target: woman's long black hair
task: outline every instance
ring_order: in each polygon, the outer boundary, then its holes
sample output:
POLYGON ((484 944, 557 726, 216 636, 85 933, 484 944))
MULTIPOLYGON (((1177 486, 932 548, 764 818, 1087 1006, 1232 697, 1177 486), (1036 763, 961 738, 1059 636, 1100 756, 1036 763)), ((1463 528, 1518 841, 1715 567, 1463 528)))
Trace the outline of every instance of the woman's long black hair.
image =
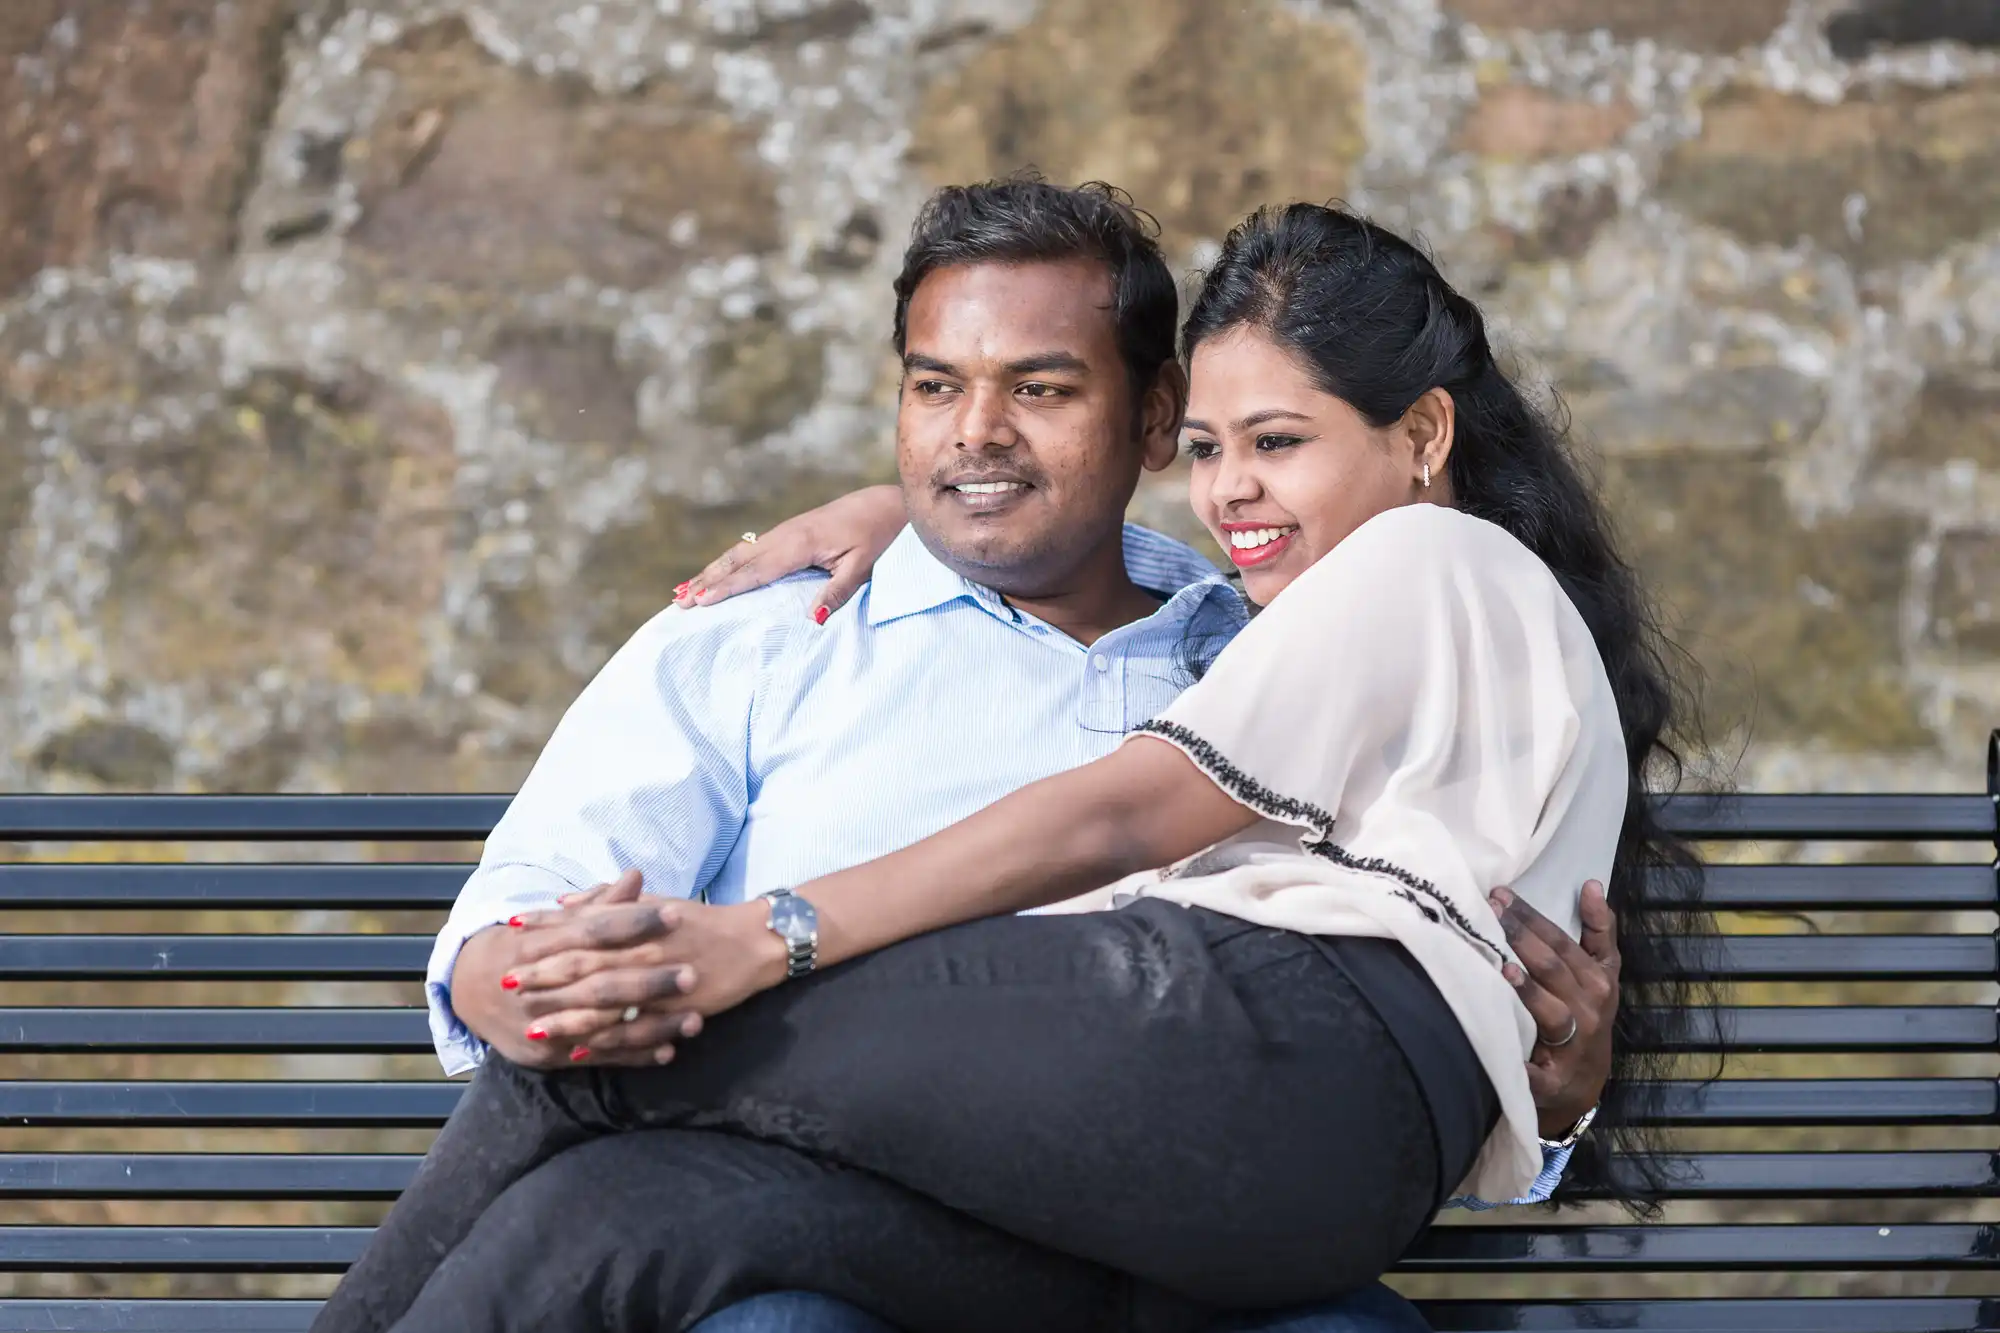
POLYGON ((1672 738, 1699 737, 1689 693, 1678 685, 1674 665, 1683 660, 1664 635, 1650 600, 1611 539, 1606 514, 1566 446, 1564 432, 1527 400, 1493 357, 1481 312, 1446 282, 1429 258, 1408 241, 1339 208, 1302 204, 1262 208, 1232 231, 1201 285, 1182 331, 1182 356, 1223 331, 1252 326, 1291 352, 1318 382, 1377 427, 1392 425, 1425 391, 1441 386, 1455 402, 1456 433, 1446 469, 1456 507, 1508 530, 1550 567, 1590 628, 1614 692, 1629 760, 1629 795, 1607 892, 1617 915, 1621 970, 1612 1073, 1599 1130, 1581 1141, 1557 1197, 1603 1192, 1649 1208, 1663 1184, 1646 1124, 1660 1120, 1649 1087, 1672 1071, 1675 1049, 1720 1045, 1712 987, 1689 978, 1712 927, 1704 907, 1702 864, 1689 846, 1662 823, 1651 797, 1679 786, 1684 768, 1672 738), (1629 1155, 1613 1178, 1611 1147, 1629 1155))

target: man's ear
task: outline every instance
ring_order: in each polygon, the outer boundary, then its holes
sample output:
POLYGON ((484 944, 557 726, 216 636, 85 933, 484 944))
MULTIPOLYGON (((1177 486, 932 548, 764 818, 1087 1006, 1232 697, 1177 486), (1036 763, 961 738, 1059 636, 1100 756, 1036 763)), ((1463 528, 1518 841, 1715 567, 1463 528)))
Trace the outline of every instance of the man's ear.
POLYGON ((1148 471, 1161 472, 1173 463, 1179 452, 1179 433, 1187 402, 1188 386, 1187 376, 1177 361, 1170 360, 1162 368, 1142 398, 1140 405, 1140 423, 1143 467, 1148 471))
POLYGON ((1420 475, 1427 463, 1434 483, 1447 475, 1447 465, 1455 439, 1456 418, 1455 403, 1449 392, 1441 387, 1433 387, 1420 396, 1406 411, 1400 426, 1411 453, 1411 468, 1420 475))

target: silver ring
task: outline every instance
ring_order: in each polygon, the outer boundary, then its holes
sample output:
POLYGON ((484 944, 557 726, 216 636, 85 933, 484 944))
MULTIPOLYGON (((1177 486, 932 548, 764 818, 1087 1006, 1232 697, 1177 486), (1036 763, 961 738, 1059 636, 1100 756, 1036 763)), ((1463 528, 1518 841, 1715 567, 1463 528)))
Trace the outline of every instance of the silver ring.
POLYGON ((1573 1017, 1569 1031, 1560 1040, 1550 1041, 1545 1038, 1538 1032, 1538 1037, 1545 1048, 1553 1050, 1563 1047, 1574 1041, 1578 1034, 1579 1026, 1577 1018, 1573 1017))
POLYGON ((755 544, 758 540, 758 534, 753 531, 747 531, 742 533, 739 540, 747 544, 755 544))
POLYGON ((636 1005, 630 1005, 621 1012, 621 1021, 628 1024, 634 1022, 640 1014, 640 1008, 636 1005))

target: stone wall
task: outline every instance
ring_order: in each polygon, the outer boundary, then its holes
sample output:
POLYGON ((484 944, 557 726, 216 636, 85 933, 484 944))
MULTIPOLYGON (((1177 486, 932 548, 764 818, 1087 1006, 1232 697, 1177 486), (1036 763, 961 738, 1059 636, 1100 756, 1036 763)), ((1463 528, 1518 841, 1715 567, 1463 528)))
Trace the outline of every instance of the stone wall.
MULTIPOLYGON (((0 34, 0 788, 313 789, 503 788, 516 781, 579 682, 693 570, 737 533, 891 469, 887 287, 910 215, 930 185, 1037 164, 1055 178, 1108 177, 1158 214, 1178 265, 1197 264, 1233 220, 1261 200, 1341 196, 1422 237, 1491 313, 1528 373, 1560 384, 1638 557, 1709 675, 1712 727, 1757 786, 1968 785, 2000 702, 2000 12, 1984 0, 581 0, 6 0, 0 34)), ((1187 530, 1172 478, 1141 495, 1144 517, 1187 530)))

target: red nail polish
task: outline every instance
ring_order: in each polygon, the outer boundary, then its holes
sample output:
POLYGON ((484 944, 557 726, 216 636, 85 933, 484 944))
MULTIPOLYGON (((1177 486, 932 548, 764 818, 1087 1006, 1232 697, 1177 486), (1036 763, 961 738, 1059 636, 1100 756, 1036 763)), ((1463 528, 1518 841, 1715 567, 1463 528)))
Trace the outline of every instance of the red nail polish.
POLYGON ((691 581, 684 581, 675 587, 674 591, 676 598, 685 593, 691 585, 691 581))
POLYGON ((520 929, 525 926, 525 921, 521 916, 517 915, 509 918, 506 924, 511 928, 520 929))
POLYGON ((698 599, 706 594, 707 589, 701 588, 693 588, 690 595, 692 599, 698 599))
POLYGON ((500 984, 503 989, 511 991, 517 989, 520 983, 517 976, 511 973, 503 976, 500 981, 500 984))
POLYGON ((544 1026, 537 1024, 529 1027, 526 1031, 527 1039, 539 1041, 548 1039, 548 1032, 544 1026))
POLYGON ((828 607, 824 606, 820 606, 814 613, 814 619, 816 624, 823 626, 829 617, 830 611, 828 607))
POLYGON ((570 1054, 569 1059, 573 1062, 580 1062, 588 1058, 590 1054, 589 1049, 582 1047, 576 1047, 570 1054))

